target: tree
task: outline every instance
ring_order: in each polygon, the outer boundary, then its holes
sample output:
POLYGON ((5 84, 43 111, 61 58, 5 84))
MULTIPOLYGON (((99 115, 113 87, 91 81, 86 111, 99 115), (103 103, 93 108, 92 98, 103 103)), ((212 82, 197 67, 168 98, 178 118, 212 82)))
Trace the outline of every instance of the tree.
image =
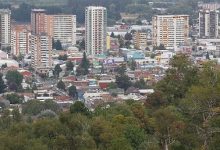
POLYGON ((4 93, 6 86, 2 78, 3 76, 0 72, 0 94, 3 93, 4 93))
POLYGON ((65 90, 65 85, 63 81, 61 79, 57 84, 57 88, 63 90, 65 90))
POLYGON ((156 136, 158 137, 162 147, 161 148, 165 150, 168 150, 169 145, 174 144, 177 138, 177 137, 181 135, 182 134, 185 127, 185 124, 180 117, 179 113, 178 112, 175 107, 169 106, 171 107, 161 108, 154 113, 153 115, 155 120, 154 124, 155 132, 156 136))
POLYGON ((145 136, 144 130, 136 126, 130 125, 126 128, 125 133, 125 137, 126 137, 133 148, 133 149, 138 150, 140 145, 143 143, 146 137, 145 136))
POLYGON ((59 113, 60 112, 60 108, 58 104, 51 100, 47 100, 44 102, 43 102, 36 100, 32 100, 30 101, 29 101, 23 104, 22 107, 22 112, 25 114, 30 115, 34 115, 34 116, 39 114, 43 111, 47 110, 51 110, 56 113, 59 113))
POLYGON ((81 113, 82 115, 86 115, 86 116, 90 115, 90 113, 88 109, 85 105, 83 105, 85 104, 80 101, 76 101, 72 106, 71 104, 70 111, 72 113, 81 113))
POLYGON ((69 96, 74 97, 72 98, 77 98, 78 92, 77 94, 77 90, 75 86, 70 86, 68 90, 69 96))
POLYGON ((61 71, 62 73, 62 70, 59 64, 57 64, 54 69, 54 73, 58 78, 61 71))
POLYGON ((72 71, 74 66, 72 62, 73 61, 67 61, 66 64, 66 70, 68 71, 72 71))
POLYGON ((113 31, 110 36, 110 37, 114 38, 115 36, 113 31))
POLYGON ((116 75, 116 83, 119 88, 121 88, 125 90, 127 90, 132 84, 130 81, 129 77, 127 75, 123 74, 124 75, 116 75))
POLYGON ((55 41, 53 37, 52 42, 52 48, 58 50, 63 50, 61 41, 59 40, 55 41))
POLYGON ((63 54, 65 55, 59 55, 58 60, 61 60, 66 61, 68 57, 67 54, 63 54))
POLYGON ((11 94, 7 94, 6 99, 10 101, 10 104, 21 104, 24 100, 24 98, 23 97, 18 95, 15 93, 11 94))
POLYGON ((108 84, 108 89, 116 89, 117 88, 117 84, 114 82, 112 82, 108 84))
POLYGON ((163 93, 164 97, 165 98, 166 98, 168 102, 175 104, 178 104, 180 99, 184 97, 186 93, 192 85, 197 83, 198 81, 198 70, 195 65, 193 65, 191 60, 185 55, 183 54, 179 54, 181 55, 174 56, 172 60, 170 61, 170 65, 173 66, 166 71, 166 76, 162 79, 164 80, 159 81, 157 85, 156 86, 156 90, 157 90, 163 93))
POLYGON ((117 72, 118 74, 116 76, 116 83, 119 88, 124 88, 122 89, 127 90, 132 84, 130 81, 129 77, 125 74, 126 70, 126 66, 125 65, 121 65, 121 66, 117 68, 117 72))
POLYGON ((163 45, 165 44, 160 44, 158 48, 158 50, 166 50, 165 46, 163 45))
POLYGON ((56 48, 56 50, 62 50, 62 48, 63 50, 62 45, 60 40, 57 40, 55 44, 56 48))
POLYGON ((134 59, 132 59, 129 65, 131 70, 135 71, 134 70, 136 69, 137 65, 134 59))
POLYGON ((134 83, 134 87, 141 89, 145 89, 149 87, 148 86, 144 79, 141 79, 139 80, 134 83))
POLYGON ((85 39, 82 39, 82 41, 80 41, 79 46, 79 50, 85 50, 85 39))
POLYGON ((13 109, 12 113, 12 117, 15 122, 20 122, 22 119, 22 117, 20 113, 18 108, 14 108, 16 109, 13 109))
POLYGON ((77 76, 83 75, 87 75, 89 72, 90 63, 88 59, 87 58, 86 54, 84 51, 82 60, 76 71, 77 72, 77 76))
POLYGON ((125 40, 129 40, 128 41, 132 40, 132 34, 127 32, 125 35, 125 40))
POLYGON ((6 75, 7 83, 9 87, 9 89, 14 90, 18 90, 16 89, 21 88, 21 84, 23 79, 23 76, 16 70, 12 70, 14 71, 8 71, 6 75))
POLYGON ((185 97, 180 105, 181 106, 181 110, 186 113, 186 117, 190 119, 194 129, 198 136, 198 138, 204 143, 200 144, 203 146, 199 149, 210 149, 210 146, 212 139, 215 135, 215 134, 219 134, 220 129, 218 125, 216 126, 213 122, 214 120, 218 120, 220 111, 220 92, 219 94, 220 86, 220 72, 218 69, 218 67, 215 62, 209 62, 203 66, 203 70, 199 73, 199 82, 191 87, 186 94, 186 97, 185 97))

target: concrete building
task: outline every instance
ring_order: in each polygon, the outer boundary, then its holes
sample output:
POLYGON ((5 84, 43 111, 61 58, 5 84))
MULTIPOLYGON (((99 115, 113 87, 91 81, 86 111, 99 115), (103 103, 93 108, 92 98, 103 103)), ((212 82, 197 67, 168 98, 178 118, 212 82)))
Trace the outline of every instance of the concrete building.
POLYGON ((103 7, 90 6, 85 8, 85 33, 86 37, 85 39, 86 49, 86 53, 93 56, 95 55, 102 54, 106 50, 107 25, 107 9, 103 7))
POLYGON ((177 46, 187 43, 188 38, 189 34, 189 16, 187 15, 157 15, 153 17, 153 39, 153 44, 154 46, 158 46, 161 44, 162 44, 168 49, 176 49, 177 46))
POLYGON ((47 31, 48 35, 52 36, 56 42, 56 40, 60 40, 63 46, 64 45, 75 45, 76 43, 76 16, 74 15, 47 15, 46 19, 47 23, 47 31))
POLYGON ((32 9, 31 16, 31 30, 32 34, 37 34, 35 35, 39 34, 47 32, 46 31, 46 11, 43 9, 32 9))
POLYGON ((45 34, 40 34, 42 35, 31 35, 30 43, 31 57, 32 63, 31 61, 32 66, 37 72, 42 73, 48 73, 48 72, 52 67, 52 37, 45 34))
POLYGON ((217 38, 219 34, 218 31, 219 14, 219 11, 217 10, 212 10, 204 9, 199 11, 199 34, 200 38, 217 38))
POLYGON ((23 25, 14 25, 12 26, 11 41, 11 51, 13 55, 17 56, 21 54, 22 55, 28 54, 29 52, 29 37, 31 34, 30 29, 30 25, 26 25, 22 24, 23 25))
POLYGON ((0 39, 1 49, 4 48, 5 48, 11 45, 11 11, 8 9, 0 9, 0 39))
POLYGON ((144 50, 147 46, 147 32, 144 32, 138 31, 134 33, 134 44, 136 48, 144 50))

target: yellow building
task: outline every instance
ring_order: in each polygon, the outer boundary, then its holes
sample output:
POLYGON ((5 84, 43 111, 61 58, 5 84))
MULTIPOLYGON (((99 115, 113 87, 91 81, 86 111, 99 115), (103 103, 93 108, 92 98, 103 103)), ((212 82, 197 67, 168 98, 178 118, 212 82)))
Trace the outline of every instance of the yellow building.
POLYGON ((147 33, 146 32, 142 32, 138 31, 134 33, 134 43, 136 48, 144 50, 147 46, 147 33))
POLYGON ((111 38, 109 34, 107 34, 107 39, 106 37, 107 41, 107 45, 106 46, 108 51, 110 49, 111 45, 111 38))

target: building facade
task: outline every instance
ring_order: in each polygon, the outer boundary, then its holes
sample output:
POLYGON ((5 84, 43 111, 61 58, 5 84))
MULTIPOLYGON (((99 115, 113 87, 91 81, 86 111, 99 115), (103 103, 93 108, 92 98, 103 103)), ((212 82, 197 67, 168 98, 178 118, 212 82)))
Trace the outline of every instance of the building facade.
POLYGON ((134 44, 136 48, 144 50, 147 46, 147 32, 144 32, 138 31, 134 33, 134 44))
POLYGON ((168 49, 176 49, 179 45, 183 45, 187 42, 189 34, 189 16, 187 15, 157 15, 153 17, 153 36, 152 41, 154 46, 158 46, 161 44, 162 44, 168 49))
POLYGON ((217 38, 219 36, 218 29, 219 15, 219 11, 217 10, 212 10, 204 9, 199 11, 199 34, 200 38, 217 38))
POLYGON ((37 35, 42 33, 46 33, 46 11, 43 9, 32 9, 31 16, 31 30, 32 34, 36 34, 37 35))
POLYGON ((52 36, 53 37, 55 41, 60 40, 63 46, 64 45, 75 45, 76 43, 76 16, 74 15, 47 15, 46 23, 47 27, 47 31, 48 35, 52 36))
POLYGON ((45 34, 41 34, 39 35, 31 35, 30 40, 30 45, 31 57, 32 63, 31 61, 32 66, 37 72, 42 73, 48 73, 48 72, 52 67, 52 37, 45 34))
POLYGON ((85 9, 85 33, 86 37, 85 40, 85 44, 86 54, 94 56, 94 55, 103 54, 106 50, 106 46, 107 38, 106 40, 107 34, 107 9, 104 7, 103 7, 90 6, 85 9))
POLYGON ((11 40, 11 50, 12 54, 16 56, 21 55, 29 54, 29 38, 31 34, 30 29, 30 25, 26 25, 22 24, 24 25, 12 25, 11 40))
POLYGON ((11 11, 8 9, 0 9, 0 39, 1 49, 9 47, 11 44, 11 11))

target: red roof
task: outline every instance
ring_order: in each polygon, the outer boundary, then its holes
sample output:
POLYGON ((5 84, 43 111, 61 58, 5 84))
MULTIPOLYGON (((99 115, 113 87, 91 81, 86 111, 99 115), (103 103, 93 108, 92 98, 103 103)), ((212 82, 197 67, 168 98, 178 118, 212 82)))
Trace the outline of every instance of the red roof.
POLYGON ((19 72, 25 77, 31 77, 32 75, 32 73, 28 71, 22 71, 24 72, 19 72))

